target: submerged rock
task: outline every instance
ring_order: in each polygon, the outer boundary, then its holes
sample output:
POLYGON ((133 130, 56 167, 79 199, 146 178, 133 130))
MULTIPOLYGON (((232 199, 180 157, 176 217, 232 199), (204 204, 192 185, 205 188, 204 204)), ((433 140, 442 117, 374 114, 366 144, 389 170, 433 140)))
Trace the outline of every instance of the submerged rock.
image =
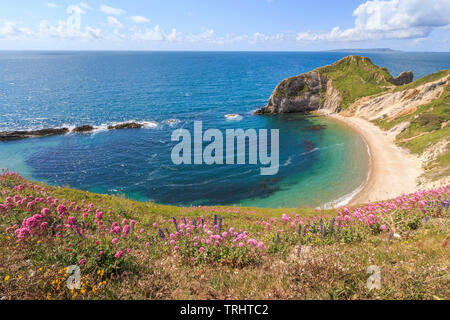
POLYGON ((313 126, 309 126, 305 127, 305 130, 310 131, 317 131, 324 130, 326 129, 326 125, 311 125, 313 126))
POLYGON ((123 123, 115 125, 112 125, 108 126, 109 131, 110 130, 121 129, 134 129, 141 128, 145 125, 138 123, 134 122, 130 122, 128 123, 123 123))
POLYGON ((60 135, 65 134, 69 132, 69 128, 48 128, 44 129, 31 131, 12 131, 0 132, 0 141, 8 141, 17 140, 35 137, 39 137, 55 135, 60 135))

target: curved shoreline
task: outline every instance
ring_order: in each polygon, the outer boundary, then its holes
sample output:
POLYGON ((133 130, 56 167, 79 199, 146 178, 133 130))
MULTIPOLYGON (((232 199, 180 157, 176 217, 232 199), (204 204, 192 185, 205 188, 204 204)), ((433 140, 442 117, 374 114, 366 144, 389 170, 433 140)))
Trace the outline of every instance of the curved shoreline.
POLYGON ((394 135, 388 132, 383 131, 370 122, 358 117, 346 117, 336 114, 319 113, 323 116, 326 116, 337 120, 345 124, 360 134, 367 145, 369 152, 369 173, 365 183, 357 193, 344 204, 342 201, 341 206, 346 204, 353 205, 391 199, 406 193, 411 193, 416 191, 417 179, 423 172, 421 161, 417 158, 398 146, 394 142, 394 135))
POLYGON ((372 158, 371 154, 370 147, 364 136, 362 136, 360 132, 346 123, 339 119, 335 119, 360 135, 365 144, 368 156, 368 162, 369 160, 368 169, 364 181, 355 189, 349 193, 346 194, 338 198, 323 205, 325 209, 337 208, 342 207, 346 205, 351 204, 352 200, 362 191, 363 191, 365 187, 369 181, 372 175, 372 158))
POLYGON ((377 201, 391 199, 406 193, 412 193, 418 190, 416 180, 423 172, 421 161, 416 157, 410 154, 405 150, 394 144, 394 134, 382 130, 370 122, 358 117, 347 117, 340 115, 319 110, 318 115, 331 118, 343 124, 360 135, 366 145, 369 158, 369 168, 366 176, 363 182, 353 191, 320 206, 322 208, 331 208, 377 201))

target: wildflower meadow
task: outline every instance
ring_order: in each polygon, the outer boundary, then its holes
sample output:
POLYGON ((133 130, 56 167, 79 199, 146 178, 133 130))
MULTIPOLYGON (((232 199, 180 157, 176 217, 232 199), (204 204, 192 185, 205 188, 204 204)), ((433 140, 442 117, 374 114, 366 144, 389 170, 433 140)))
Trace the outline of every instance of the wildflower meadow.
POLYGON ((125 198, 96 194, 32 182, 12 172, 4 171, 0 177, 0 299, 311 299, 448 299, 449 229, 448 209, 450 204, 450 186, 400 196, 392 200, 330 210, 308 209, 269 209, 232 207, 175 207, 132 201, 125 198), (366 284, 368 276, 367 268, 373 264, 381 269, 381 289, 369 289, 366 284))

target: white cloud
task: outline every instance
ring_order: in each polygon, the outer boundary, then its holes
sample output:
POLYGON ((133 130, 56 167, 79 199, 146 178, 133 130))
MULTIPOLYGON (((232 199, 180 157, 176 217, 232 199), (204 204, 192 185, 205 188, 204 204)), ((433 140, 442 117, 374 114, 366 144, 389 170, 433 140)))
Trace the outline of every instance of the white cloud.
POLYGON ((281 34, 281 33, 273 35, 268 35, 258 32, 257 32, 252 35, 249 35, 251 36, 245 34, 241 35, 228 35, 227 38, 230 42, 248 42, 253 44, 258 43, 266 42, 283 41, 288 39, 288 36, 285 34, 281 34))
POLYGON ((131 40, 135 40, 156 41, 162 41, 173 42, 182 41, 184 40, 181 34, 174 28, 172 29, 171 33, 167 34, 164 33, 161 29, 159 25, 157 25, 152 29, 146 29, 142 32, 136 31, 132 37, 131 36, 131 40))
POLYGON ((450 24, 450 1, 446 0, 393 0, 385 1, 373 0, 361 4, 354 12, 355 20, 355 24, 353 28, 343 30, 337 27, 328 32, 308 32, 298 33, 296 39, 299 41, 352 41, 371 40, 394 39, 411 39, 427 37, 435 28, 447 28, 450 24))
POLYGON ((87 13, 83 9, 84 7, 80 4, 77 5, 71 5, 67 7, 66 12, 69 14, 79 14, 79 15, 87 13))
POLYGON ((50 2, 46 2, 45 5, 46 6, 50 8, 57 8, 58 6, 57 4, 50 2))
POLYGON ((166 40, 170 42, 180 41, 182 40, 181 33, 177 32, 178 31, 174 28, 173 28, 170 34, 166 35, 166 40))
POLYGON ((412 44, 415 45, 420 45, 424 40, 425 42, 426 38, 417 38, 413 40, 412 39, 412 44))
POLYGON ((101 34, 101 30, 100 29, 96 29, 89 26, 88 26, 86 27, 85 28, 85 34, 88 39, 100 39, 102 38, 101 34))
POLYGON ((125 13, 125 11, 121 9, 117 8, 115 8, 105 5, 102 4, 100 7, 100 11, 101 11, 109 15, 120 15, 124 13, 125 13))
POLYGON ((84 2, 80 2, 79 5, 80 6, 85 9, 90 9, 88 10, 92 9, 89 5, 84 2))
POLYGON ((132 16, 130 17, 133 22, 138 23, 150 23, 150 20, 148 18, 141 16, 132 16))
POLYGON ((147 29, 143 32, 135 32, 134 36, 132 38, 136 40, 140 40, 159 41, 164 41, 166 38, 164 34, 160 29, 159 25, 157 25, 152 29, 147 29))
POLYGON ((107 19, 109 25, 116 28, 122 28, 123 26, 123 24, 116 18, 111 16, 110 15, 107 19))
POLYGON ((113 33, 115 37, 116 37, 122 40, 126 40, 129 38, 124 34, 120 33, 117 29, 114 29, 113 33))
POLYGON ((0 38, 11 38, 26 37, 31 36, 35 33, 33 31, 27 28, 19 27, 18 28, 17 23, 2 19, 0 19, 0 38))
POLYGON ((158 24, 152 29, 145 29, 145 31, 135 31, 133 36, 129 39, 134 40, 159 41, 174 42, 181 42, 195 44, 210 44, 223 45, 227 43, 245 42, 253 44, 274 41, 283 41, 289 38, 283 34, 267 35, 257 32, 252 35, 237 35, 229 34, 224 37, 216 35, 214 29, 204 28, 202 32, 197 34, 190 34, 184 35, 173 28, 169 34, 164 33, 158 24))
POLYGON ((225 40, 223 37, 217 37, 213 29, 210 29, 204 28, 204 32, 200 34, 192 34, 185 36, 185 40, 191 43, 211 43, 220 44, 218 45, 224 44, 225 40))
POLYGON ((43 37, 47 37, 63 39, 80 39, 93 40, 102 38, 100 29, 96 29, 89 26, 85 26, 84 30, 80 28, 80 29, 69 27, 66 22, 62 21, 58 21, 58 24, 55 26, 46 20, 42 20, 39 26, 39 36, 43 37))

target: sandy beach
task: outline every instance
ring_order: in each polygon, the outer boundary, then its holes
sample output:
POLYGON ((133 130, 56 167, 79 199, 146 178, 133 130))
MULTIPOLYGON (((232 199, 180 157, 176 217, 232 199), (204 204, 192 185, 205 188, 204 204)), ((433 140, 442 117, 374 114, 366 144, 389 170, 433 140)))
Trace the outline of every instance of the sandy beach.
POLYGON ((343 122, 358 132, 365 139, 370 151, 370 170, 367 182, 360 191, 350 200, 349 204, 352 205, 394 198, 402 194, 414 192, 418 189, 416 179, 421 175, 423 171, 420 160, 403 149, 395 145, 394 140, 394 135, 388 132, 383 131, 373 124, 359 117, 346 117, 335 114, 326 114, 330 117, 343 122))

